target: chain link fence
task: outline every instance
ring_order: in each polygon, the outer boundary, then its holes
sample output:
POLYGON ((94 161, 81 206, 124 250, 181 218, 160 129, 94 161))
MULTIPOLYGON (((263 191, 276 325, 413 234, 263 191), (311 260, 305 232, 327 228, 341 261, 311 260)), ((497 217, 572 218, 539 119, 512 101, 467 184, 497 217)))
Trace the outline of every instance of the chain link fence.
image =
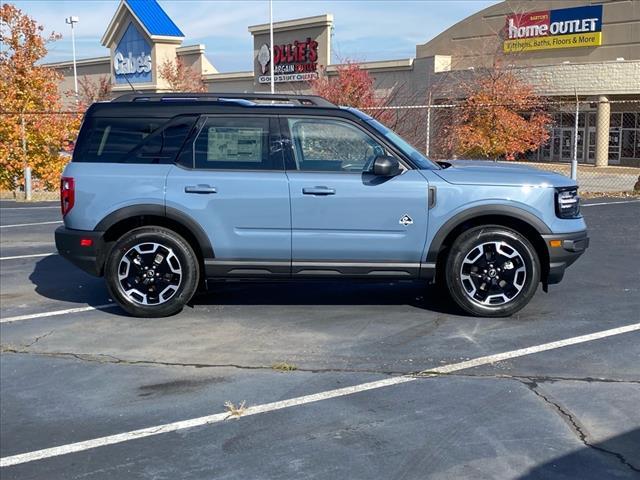
POLYGON ((70 161, 76 134, 84 112, 71 110, 12 112, 0 110, 0 138, 2 142, 0 146, 0 199, 4 200, 9 199, 21 201, 46 201, 59 199, 59 187, 60 175, 65 165, 70 161))
MULTIPOLYGON (((526 118, 541 112, 548 115, 550 121, 546 129, 546 136, 537 141, 540 145, 518 154, 507 161, 533 166, 540 169, 556 172, 576 179, 583 193, 609 195, 640 194, 640 100, 599 100, 593 101, 582 100, 550 101, 544 102, 541 110, 534 112, 519 112, 520 117, 526 118)), ((366 109, 367 113, 384 122, 433 160, 491 160, 506 162, 506 158, 489 159, 480 157, 457 147, 461 144, 457 127, 463 115, 464 105, 457 103, 436 103, 429 105, 410 105, 377 107, 366 109)), ((500 104, 474 105, 477 115, 491 114, 494 109, 509 106, 507 102, 500 104)))
MULTIPOLYGON (((640 100, 584 101, 545 101, 542 111, 549 116, 550 122, 546 129, 546 139, 537 147, 516 155, 508 161, 533 166, 544 170, 553 171, 576 179, 583 194, 623 195, 640 193, 640 100)), ((366 109, 367 113, 381 120, 433 160, 487 160, 460 150, 457 130, 464 108, 462 104, 452 103, 435 103, 430 105, 402 105, 378 107, 366 109)), ((57 190, 49 180, 48 187, 38 176, 37 169, 28 170, 25 165, 16 181, 14 190, 0 190, 0 198, 11 198, 19 200, 54 200, 58 198, 57 190)), ((78 116, 80 112, 66 111, 29 113, 46 119, 55 116, 78 116)), ((52 169, 59 170, 70 158, 72 144, 58 152, 60 160, 52 169)), ((28 155, 30 146, 26 138, 15 147, 25 149, 28 155)), ((476 105, 488 113, 498 105, 476 105)), ((531 116, 532 112, 520 112, 521 117, 531 116)), ((60 173, 47 170, 48 177, 60 173)), ((506 158, 499 158, 495 161, 506 162, 506 158)), ((504 107, 507 103, 498 106, 504 107)))

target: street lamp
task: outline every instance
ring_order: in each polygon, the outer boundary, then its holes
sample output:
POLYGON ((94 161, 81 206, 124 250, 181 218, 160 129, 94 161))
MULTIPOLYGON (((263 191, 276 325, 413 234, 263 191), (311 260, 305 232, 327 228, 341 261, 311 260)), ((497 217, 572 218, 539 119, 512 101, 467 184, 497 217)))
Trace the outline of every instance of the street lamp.
POLYGON ((65 18, 65 22, 71 26, 72 48, 73 67, 74 79, 74 89, 76 97, 76 102, 78 99, 78 84, 77 79, 76 58, 75 41, 74 28, 74 24, 79 22, 79 16, 69 16, 71 17, 65 18))

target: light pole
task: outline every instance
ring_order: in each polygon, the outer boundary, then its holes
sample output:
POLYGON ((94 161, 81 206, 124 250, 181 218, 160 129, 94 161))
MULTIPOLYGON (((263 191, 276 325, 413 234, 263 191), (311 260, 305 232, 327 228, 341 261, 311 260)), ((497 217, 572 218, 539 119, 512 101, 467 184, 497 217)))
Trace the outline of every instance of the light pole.
POLYGON ((74 88, 76 99, 76 103, 78 100, 78 84, 77 79, 76 58, 75 41, 74 28, 74 24, 79 22, 79 16, 71 16, 67 18, 66 17, 65 22, 71 26, 72 48, 73 67, 74 79, 74 88))
POLYGON ((270 86, 271 94, 275 94, 274 75, 274 43, 273 20, 273 0, 269 0, 270 16, 270 86))

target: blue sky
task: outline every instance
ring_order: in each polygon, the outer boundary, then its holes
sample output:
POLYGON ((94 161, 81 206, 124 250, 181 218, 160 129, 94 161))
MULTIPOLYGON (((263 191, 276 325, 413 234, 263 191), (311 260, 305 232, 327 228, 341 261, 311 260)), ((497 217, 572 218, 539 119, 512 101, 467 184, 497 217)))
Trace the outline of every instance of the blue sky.
MULTIPOLYGON (((414 57, 416 44, 425 42, 455 23, 476 12, 497 2, 490 0, 350 1, 274 0, 274 21, 330 13, 334 14, 334 34, 332 42, 334 60, 347 59, 366 61, 414 57)), ((184 45, 199 43, 205 44, 207 57, 220 72, 252 70, 252 41, 247 26, 268 22, 268 1, 160 0, 160 4, 186 35, 184 45)), ((55 31, 63 35, 63 39, 51 45, 46 61, 58 61, 71 59, 70 31, 63 19, 70 15, 80 16, 80 22, 76 27, 77 58, 85 58, 108 55, 108 51, 100 45, 100 39, 118 5, 118 0, 65 1, 55 0, 22 0, 13 3, 45 26, 45 31, 55 31)))

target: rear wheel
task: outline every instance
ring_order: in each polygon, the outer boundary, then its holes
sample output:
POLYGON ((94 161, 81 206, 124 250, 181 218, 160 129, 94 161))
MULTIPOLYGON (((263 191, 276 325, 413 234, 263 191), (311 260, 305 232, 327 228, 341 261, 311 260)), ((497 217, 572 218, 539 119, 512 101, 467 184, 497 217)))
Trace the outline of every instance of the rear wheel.
POLYGON ((540 279, 540 264, 536 251, 529 241, 519 233, 506 227, 496 226, 484 226, 471 229, 459 236, 453 244, 447 259, 445 277, 451 296, 460 307, 471 314, 490 317, 509 316, 523 308, 533 297, 540 279))
POLYGON ((140 317, 165 317, 179 312, 195 293, 198 284, 199 270, 197 258, 190 245, 180 235, 166 228, 151 226, 138 228, 127 233, 118 240, 108 256, 105 269, 105 275, 109 291, 118 304, 130 314, 140 317))

